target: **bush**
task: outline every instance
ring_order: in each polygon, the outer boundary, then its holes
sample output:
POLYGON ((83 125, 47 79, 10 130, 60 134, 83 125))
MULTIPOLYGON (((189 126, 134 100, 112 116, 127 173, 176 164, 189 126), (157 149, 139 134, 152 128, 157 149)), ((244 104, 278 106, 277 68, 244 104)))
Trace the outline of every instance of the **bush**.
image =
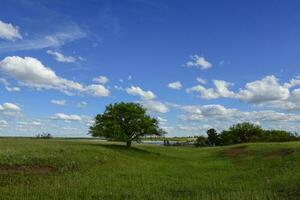
POLYGON ((264 138, 265 136, 264 141, 269 142, 277 142, 294 141, 299 140, 299 139, 296 134, 291 133, 286 131, 280 130, 266 130, 265 133, 264 138))
POLYGON ((209 143, 207 138, 203 136, 198 136, 194 144, 197 148, 198 147, 209 146, 209 143))

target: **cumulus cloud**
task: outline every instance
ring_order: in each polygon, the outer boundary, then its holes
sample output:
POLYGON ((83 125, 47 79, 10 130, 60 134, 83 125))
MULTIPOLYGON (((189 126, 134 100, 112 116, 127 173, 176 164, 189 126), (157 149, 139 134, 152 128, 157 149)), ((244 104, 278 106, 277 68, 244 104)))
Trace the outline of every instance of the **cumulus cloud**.
POLYGON ((72 63, 76 62, 76 58, 71 56, 66 56, 61 53, 50 50, 47 50, 47 54, 52 55, 56 61, 61 62, 72 63))
POLYGON ((11 40, 22 39, 22 37, 20 33, 19 32, 19 28, 16 26, 11 25, 13 24, 7 23, 6 23, 0 20, 0 38, 2 39, 11 40))
POLYGON ((55 120, 71 121, 80 121, 83 119, 78 115, 69 115, 62 113, 58 113, 54 114, 54 115, 50 117, 50 119, 55 120))
POLYGON ((160 113, 165 113, 169 111, 168 107, 166 105, 159 101, 151 100, 146 100, 141 102, 140 102, 144 107, 150 111, 160 113))
POLYGON ((190 60, 187 62, 186 62, 185 66, 188 67, 196 67, 204 70, 207 69, 211 68, 212 66, 213 65, 204 58, 204 57, 196 55, 192 55, 194 56, 190 56, 190 60))
POLYGON ((105 76, 100 76, 95 78, 94 77, 93 81, 100 84, 105 84, 110 80, 105 76))
POLYGON ((5 89, 9 92, 19 92, 22 90, 18 87, 10 86, 10 84, 6 79, 2 78, 0 78, 0 83, 2 83, 5 87, 5 89))
POLYGON ((86 86, 83 90, 83 92, 89 95, 97 97, 98 95, 98 97, 109 96, 110 93, 109 90, 102 85, 97 84, 94 84, 86 86))
POLYGON ((61 105, 59 106, 63 106, 67 103, 66 102, 65 100, 56 100, 54 99, 50 101, 52 104, 61 105))
POLYGON ((169 88, 177 90, 181 89, 183 87, 180 81, 174 81, 176 82, 169 83, 168 86, 169 88))
POLYGON ((141 98, 145 100, 150 100, 156 98, 156 95, 151 91, 145 91, 139 87, 137 86, 138 87, 134 86, 129 87, 131 88, 126 88, 126 92, 131 95, 135 96, 139 96, 141 98))
POLYGON ((12 103, 7 102, 1 105, 0 103, 0 111, 10 111, 17 112, 21 111, 21 108, 17 105, 13 103, 12 103))
POLYGON ((233 95, 234 93, 230 91, 229 91, 228 87, 231 86, 231 83, 225 81, 219 80, 214 80, 213 83, 214 81, 215 88, 205 88, 204 86, 200 85, 193 86, 192 88, 189 88, 185 90, 189 93, 190 93, 194 92, 199 93, 199 97, 205 99, 214 99, 222 97, 229 97, 233 95))
MULTIPOLYGON (((291 86, 295 87, 298 83, 296 79, 293 80, 288 83, 284 84, 280 84, 278 80, 275 76, 272 75, 264 77, 263 79, 247 83, 243 88, 236 92, 234 92, 229 89, 233 84, 222 80, 213 80, 214 88, 207 88, 201 85, 197 85, 185 90, 189 93, 195 92, 198 93, 200 98, 207 99, 214 99, 222 97, 227 98, 232 98, 240 100, 248 103, 259 104, 263 104, 267 102, 271 103, 282 102, 288 100, 288 103, 293 97, 289 89, 291 86)), ((296 89, 293 95, 297 96, 296 93, 296 89)))
POLYGON ((180 110, 184 113, 180 117, 180 118, 187 121, 199 121, 218 120, 222 122, 228 121, 231 124, 240 122, 244 121, 257 122, 300 122, 300 115, 278 112, 272 110, 250 111, 241 111, 237 109, 231 108, 226 108, 221 105, 188 105, 168 104, 168 105, 180 110))
POLYGON ((78 94, 83 94, 95 96, 109 96, 109 90, 102 85, 94 84, 86 86, 74 81, 70 80, 57 76, 55 72, 51 69, 43 65, 40 61, 36 59, 31 57, 27 57, 23 58, 16 56, 11 56, 3 59, 0 63, 0 69, 9 75, 13 77, 24 85, 30 87, 35 88, 39 90, 46 89, 51 89, 58 90, 65 93, 69 95, 78 94))
POLYGON ((229 87, 233 85, 234 84, 221 80, 214 80, 213 82, 215 86, 215 90, 217 94, 221 97, 233 97, 235 95, 234 92, 230 91, 229 88, 229 87))
POLYGON ((22 109, 17 105, 13 103, 7 102, 1 105, 0 103, 0 115, 1 113, 6 116, 17 117, 21 116, 21 113, 22 109))
POLYGON ((260 80, 252 82, 246 84, 244 89, 240 90, 238 94, 237 92, 236 98, 240 99, 247 102, 255 103, 259 103, 278 100, 284 100, 288 98, 289 96, 289 89, 279 84, 278 80, 275 76, 271 75, 273 76, 267 76, 264 78, 260 80))
POLYGON ((0 129, 5 128, 8 124, 9 123, 5 120, 0 120, 0 129))

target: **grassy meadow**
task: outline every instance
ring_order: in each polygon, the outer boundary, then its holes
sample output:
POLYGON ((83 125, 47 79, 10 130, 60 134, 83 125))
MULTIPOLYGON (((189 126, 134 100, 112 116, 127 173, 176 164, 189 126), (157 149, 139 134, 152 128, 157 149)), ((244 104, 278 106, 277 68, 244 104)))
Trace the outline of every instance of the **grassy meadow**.
POLYGON ((153 145, 134 145, 130 150, 117 143, 99 142, 95 140, 23 139, 0 139, 0 200, 33 200, 37 199, 46 200, 50 199, 77 200, 124 199, 186 199, 226 199, 230 200, 253 199, 261 200, 266 199, 300 199, 300 142, 280 143, 266 143, 244 144, 234 146, 201 148, 189 147, 168 147, 153 145))

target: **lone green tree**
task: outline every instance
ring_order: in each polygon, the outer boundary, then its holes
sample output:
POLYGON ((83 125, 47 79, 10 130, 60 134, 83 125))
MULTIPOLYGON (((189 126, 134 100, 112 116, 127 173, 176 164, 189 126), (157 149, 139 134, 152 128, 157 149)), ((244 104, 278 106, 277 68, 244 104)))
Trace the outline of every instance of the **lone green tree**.
POLYGON ((212 128, 208 130, 207 129, 207 134, 208 138, 207 138, 210 145, 215 146, 219 144, 220 142, 220 138, 216 130, 212 128))
POLYGON ((146 109, 139 104, 135 103, 127 103, 121 102, 119 103, 111 104, 107 106, 103 114, 98 114, 95 118, 95 123, 90 128, 89 133, 94 137, 104 137, 108 139, 113 139, 117 141, 125 141, 128 148, 132 146, 131 145, 132 141, 140 141, 142 136, 151 135, 155 135, 160 136, 166 133, 159 127, 159 123, 157 119, 152 117, 146 113, 146 109))

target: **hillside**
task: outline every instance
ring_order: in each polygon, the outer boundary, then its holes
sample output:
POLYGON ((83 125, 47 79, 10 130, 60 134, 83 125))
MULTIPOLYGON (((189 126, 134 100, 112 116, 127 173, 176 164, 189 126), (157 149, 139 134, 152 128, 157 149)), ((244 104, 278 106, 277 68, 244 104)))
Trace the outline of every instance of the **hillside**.
POLYGON ((116 143, 103 143, 93 140, 61 140, 53 139, 49 140, 27 139, 0 139, 0 192, 1 200, 36 199, 69 199, 80 200, 87 199, 91 200, 104 199, 228 199, 297 199, 300 195, 300 143, 268 143, 246 144, 233 146, 210 148, 178 147, 167 147, 151 145, 135 145, 129 150, 116 143))

